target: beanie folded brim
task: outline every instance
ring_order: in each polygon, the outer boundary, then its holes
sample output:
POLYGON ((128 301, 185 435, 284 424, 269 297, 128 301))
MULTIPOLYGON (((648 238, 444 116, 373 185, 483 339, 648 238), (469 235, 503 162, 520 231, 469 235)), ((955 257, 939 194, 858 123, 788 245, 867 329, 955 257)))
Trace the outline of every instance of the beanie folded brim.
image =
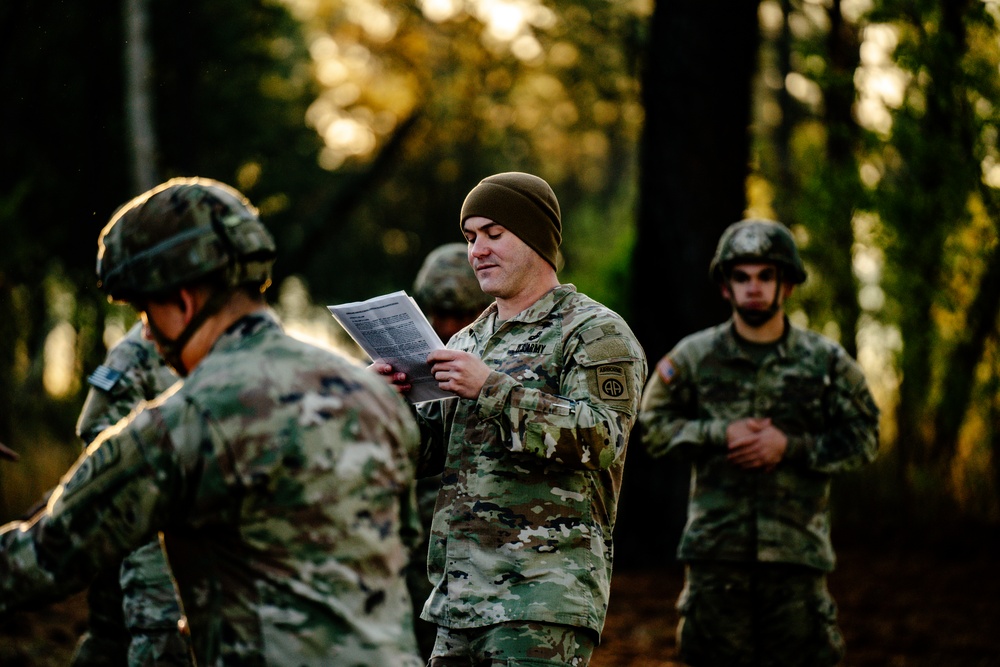
POLYGON ((517 172, 508 172, 483 179, 468 195, 463 203, 460 222, 462 226, 469 217, 484 217, 501 225, 516 235, 557 270, 560 264, 561 224, 559 205, 552 190, 544 180, 534 176, 517 172))

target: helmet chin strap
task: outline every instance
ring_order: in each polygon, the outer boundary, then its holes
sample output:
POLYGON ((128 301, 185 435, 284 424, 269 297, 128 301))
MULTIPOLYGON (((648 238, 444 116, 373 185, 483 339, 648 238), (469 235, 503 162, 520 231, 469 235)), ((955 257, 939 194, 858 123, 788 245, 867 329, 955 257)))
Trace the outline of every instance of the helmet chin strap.
POLYGON ((164 360, 171 367, 182 377, 186 377, 189 372, 182 359, 182 352, 191 338, 209 317, 219 311, 228 298, 229 292, 222 289, 213 293, 198 312, 191 319, 186 326, 174 340, 169 340, 148 314, 145 320, 164 360))

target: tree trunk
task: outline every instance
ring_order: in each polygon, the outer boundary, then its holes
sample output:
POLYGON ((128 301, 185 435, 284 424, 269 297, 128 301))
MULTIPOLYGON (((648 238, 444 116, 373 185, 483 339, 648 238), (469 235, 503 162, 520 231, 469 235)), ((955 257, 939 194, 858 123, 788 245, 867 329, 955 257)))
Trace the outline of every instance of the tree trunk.
MULTIPOLYGON (((660 2, 655 6, 642 78, 646 123, 642 139, 637 244, 634 254, 631 323, 646 352, 652 374, 657 360, 685 335, 724 320, 729 311, 707 273, 721 231, 744 216, 749 156, 749 132, 752 80, 756 67, 759 38, 757 2, 737 3, 722 10, 718 6, 699 2, 660 2)), ((632 435, 618 531, 619 559, 631 565, 659 565, 675 558, 675 549, 685 518, 690 467, 682 461, 651 461, 641 443, 641 434, 637 428, 632 435)))
MULTIPOLYGON (((10 446, 15 425, 13 421, 15 384, 15 363, 16 347, 15 343, 18 339, 17 312, 13 302, 13 287, 3 272, 0 272, 0 341, 5 342, 0 347, 0 442, 10 446)), ((2 473, 4 469, 0 468, 0 522, 6 521, 10 516, 10 509, 7 501, 6 488, 6 479, 10 478, 2 473)), ((0 460, 0 466, 7 467, 13 463, 0 460)))
MULTIPOLYGON (((988 338, 996 333, 998 316, 1000 316, 1000 244, 996 244, 985 262, 986 268, 975 297, 966 314, 963 339, 957 343, 947 361, 943 375, 942 399, 935 416, 934 440, 931 451, 931 461, 946 475, 956 454, 960 429, 967 413, 975 383, 976 369, 982 360, 988 338)), ((994 227, 1000 232, 1000 206, 994 205, 988 208, 994 221, 994 227)), ((980 189, 985 202, 992 202, 992 197, 988 187, 980 182, 980 189)))
MULTIPOLYGON (((919 507, 918 497, 932 488, 944 496, 952 481, 945 471, 935 466, 934 441, 933 369, 937 333, 932 326, 935 302, 943 289, 946 238, 968 220, 968 194, 976 189, 980 177, 979 166, 970 160, 972 143, 969 127, 971 115, 963 88, 965 77, 961 66, 966 47, 963 18, 970 0, 941 3, 937 31, 916 30, 921 40, 916 45, 928 76, 923 91, 925 110, 897 117, 893 141, 904 163, 901 179, 892 184, 898 197, 886 221, 895 230, 898 243, 890 249, 895 264, 896 297, 903 306, 898 325, 904 336, 901 363, 902 379, 897 413, 901 471, 908 484, 910 509, 919 507), (930 488, 912 484, 917 480, 929 478, 934 479, 930 488)), ((910 17, 919 27, 934 23, 934 16, 910 17)), ((954 451, 956 442, 947 445, 954 451)))
POLYGON ((832 283, 833 313, 842 330, 841 343, 852 357, 857 357, 857 330, 860 311, 858 300, 858 285, 853 272, 853 255, 854 235, 852 222, 855 210, 863 199, 855 150, 859 144, 858 127, 851 114, 855 98, 854 74, 859 64, 859 47, 856 30, 846 25, 842 14, 840 0, 834 0, 827 13, 830 19, 830 29, 827 40, 829 69, 829 82, 825 90, 825 122, 827 134, 827 158, 831 175, 832 194, 829 215, 830 245, 836 252, 822 254, 831 262, 825 274, 832 283))
POLYGON ((756 2, 740 3, 722 12, 708 3, 659 3, 653 14, 648 55, 643 74, 643 98, 647 121, 642 139, 638 228, 634 267, 633 326, 653 362, 684 336, 728 317, 728 310, 707 273, 721 231, 745 215, 745 183, 748 173, 751 82, 756 67, 759 38, 756 2), (719 48, 718 35, 725 35, 725 48, 719 48))
MULTIPOLYGON (((993 487, 995 495, 1000 496, 1000 391, 992 391, 986 402, 985 409, 990 427, 988 444, 990 453, 993 487)), ((996 388, 1000 387, 1000 372, 995 364, 990 374, 989 387, 996 388)), ((1000 355, 1000 351, 996 350, 1000 347, 1000 337, 994 333, 993 338, 994 358, 1000 355)))
POLYGON ((152 64, 151 50, 148 39, 149 0, 125 0, 123 5, 125 44, 124 62, 125 74, 125 113, 129 138, 128 147, 131 157, 131 172, 132 186, 137 194, 154 187, 158 181, 156 162, 157 145, 153 119, 150 87, 152 64))

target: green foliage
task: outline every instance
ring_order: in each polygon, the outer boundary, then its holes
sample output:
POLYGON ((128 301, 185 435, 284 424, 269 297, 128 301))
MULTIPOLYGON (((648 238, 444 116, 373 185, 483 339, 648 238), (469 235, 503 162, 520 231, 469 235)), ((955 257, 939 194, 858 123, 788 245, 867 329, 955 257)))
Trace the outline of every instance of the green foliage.
MULTIPOLYGON (((153 108, 159 177, 198 174, 232 183, 250 196, 279 240, 274 299, 286 281, 319 303, 354 300, 409 286, 426 252, 443 242, 460 240, 457 215, 466 192, 488 174, 510 170, 532 171, 550 180, 562 204, 566 229, 562 278, 628 316, 637 202, 637 146, 644 123, 678 142, 689 129, 644 116, 637 72, 645 52, 665 46, 647 43, 652 2, 520 2, 524 21, 502 25, 482 1, 458 2, 450 15, 424 14, 430 3, 332 0, 211 0, 194 4, 150 0, 153 108)), ((989 297, 1000 234, 1000 106, 1000 44, 996 1, 877 0, 866 16, 840 16, 842 4, 761 2, 764 40, 755 88, 749 211, 789 222, 800 241, 811 279, 797 292, 795 306, 814 328, 837 334, 850 350, 854 341, 887 395, 899 388, 898 407, 889 424, 901 441, 886 454, 915 493, 945 489, 943 500, 997 515, 1000 439, 986 415, 995 415, 997 307, 989 297), (880 103, 869 85, 877 73, 901 84, 900 99, 880 103), (881 37, 890 45, 880 62, 858 60, 882 47, 881 37), (974 378, 957 389, 953 378, 974 378)), ((132 196, 123 95, 124 47, 121 3, 37 2, 0 4, 0 84, 3 88, 0 203, 0 440, 24 453, 36 439, 70 442, 86 374, 104 354, 104 337, 128 326, 132 311, 107 305, 93 283, 97 233, 117 206, 132 196), (63 396, 50 395, 44 384, 46 345, 69 324, 75 381, 63 396)), ((713 151, 703 162, 669 166, 722 179, 739 171, 713 151)), ((691 90, 670 90, 671 100, 698 102, 711 72, 692 77, 691 90)), ((0 495, 25 481, 0 478, 0 495)), ((713 25, 690 26, 712 40, 713 25)), ((879 476, 896 469, 879 464, 879 476)))
POLYGON ((998 286, 991 267, 997 262, 1000 219, 996 145, 1000 83, 997 3, 971 1, 939 3, 928 0, 882 0, 864 16, 840 16, 840 2, 823 9, 805 2, 782 5, 789 13, 778 20, 776 2, 762 10, 769 39, 763 51, 754 138, 755 171, 751 180, 751 208, 778 216, 796 229, 811 278, 797 293, 796 304, 814 329, 838 333, 849 350, 855 330, 864 344, 859 350, 887 410, 887 452, 878 476, 898 476, 881 487, 895 489, 913 512, 932 504, 942 514, 963 507, 993 508, 983 514, 1000 515, 999 486, 988 483, 1000 452, 987 452, 991 436, 981 430, 988 343, 997 339, 998 286))
POLYGON ((634 183, 624 183, 622 191, 610 211, 593 205, 584 204, 571 211, 564 211, 564 231, 566 239, 562 249, 566 265, 560 273, 560 280, 575 284, 578 290, 598 300, 628 319, 628 294, 625 286, 631 284, 631 261, 634 242, 634 183))
MULTIPOLYGON (((82 380, 104 355, 105 321, 110 309, 96 288, 94 270, 98 234, 116 207, 136 194, 128 183, 126 135, 124 129, 122 7, 118 2, 93 6, 43 0, 30 3, 5 3, 0 11, 2 61, 0 79, 7 101, 0 110, 8 136, 0 145, 0 161, 7 171, 0 187, 0 221, 6 237, 0 247, 0 307, 16 326, 0 329, 0 375, 6 391, 0 395, 0 439, 22 453, 39 441, 51 438, 75 445, 74 426, 86 386, 82 380), (77 374, 64 393, 51 394, 42 380, 55 350, 67 350, 71 357, 62 370, 77 374), (56 333, 62 342, 54 347, 56 333)), ((261 208, 269 224, 277 228, 308 217, 306 206, 332 179, 315 164, 321 141, 301 120, 313 95, 310 78, 301 76, 305 48, 295 25, 281 7, 266 3, 210 2, 193 11, 186 5, 152 0, 154 69, 154 113, 160 155, 155 168, 163 178, 179 174, 212 176, 242 187, 261 208)), ((49 475, 33 478, 38 492, 56 481, 49 475)), ((0 469, 2 492, 11 486, 6 466, 0 469)))
MULTIPOLYGON (((425 253, 442 242, 459 240, 457 214, 466 193, 484 176, 506 170, 532 171, 550 179, 566 211, 569 254, 582 288, 622 304, 629 242, 628 194, 633 187, 635 146, 642 117, 634 71, 642 42, 644 5, 588 0, 558 7, 526 3, 530 16, 511 36, 496 32, 491 16, 463 11, 431 20, 416 2, 299 2, 214 0, 197 4, 149 0, 148 39, 152 62, 152 118, 156 136, 158 176, 201 175, 232 183, 251 198, 278 239, 275 300, 285 279, 295 276, 320 304, 361 298, 409 286, 425 253), (600 239, 608 252, 595 256, 583 243, 600 239)), ((0 217, 6 237, 0 248, 0 305, 15 327, 0 328, 0 381, 0 439, 22 451, 29 446, 22 422, 44 422, 57 439, 73 442, 73 423, 86 387, 82 379, 103 358, 105 337, 123 329, 131 312, 109 306, 94 286, 96 236, 116 207, 136 194, 129 182, 121 2, 91 6, 45 0, 3 4, 0 79, 8 101, 0 110, 9 132, 0 155, 10 173, 0 186, 0 217), (47 339, 63 323, 75 331, 72 389, 57 399, 43 387, 47 339), (50 272, 60 276, 60 290, 42 289, 50 272), (66 294, 75 295, 69 310, 58 310, 66 294)), ((473 2, 469 12, 489 8, 473 2)))
POLYGON ((889 238, 885 290, 896 304, 897 324, 904 333, 904 345, 898 362, 904 378, 897 415, 905 471, 916 481, 928 475, 938 478, 935 487, 959 498, 963 493, 954 487, 953 466, 963 466, 959 453, 959 427, 970 404, 972 383, 954 378, 972 376, 983 357, 986 331, 973 324, 984 319, 995 337, 998 299, 973 299, 987 289, 985 268, 997 260, 998 209, 988 202, 996 199, 995 189, 983 187, 983 167, 996 153, 997 117, 993 110, 999 77, 995 65, 997 26, 981 2, 923 6, 919 14, 897 3, 881 4, 878 15, 898 28, 897 64, 909 75, 902 105, 895 112, 876 206, 889 238))
POLYGON ((470 12, 490 9, 485 3, 445 16, 426 17, 414 3, 371 2, 363 15, 350 3, 329 0, 311 5, 309 13, 301 16, 313 41, 314 66, 324 87, 307 118, 327 142, 322 159, 343 174, 353 174, 364 182, 365 197, 351 201, 347 192, 335 209, 345 217, 312 234, 301 250, 299 266, 316 299, 326 302, 356 299, 408 285, 427 251, 444 242, 460 240, 457 216, 464 196, 481 178, 500 171, 518 170, 536 173, 550 181, 567 212, 581 205, 607 211, 630 176, 641 115, 633 68, 642 18, 632 7, 585 1, 555 8, 526 3, 525 20, 508 35, 496 35, 489 15, 470 12), (336 127, 373 141, 371 150, 351 152, 351 143, 337 136, 336 127))

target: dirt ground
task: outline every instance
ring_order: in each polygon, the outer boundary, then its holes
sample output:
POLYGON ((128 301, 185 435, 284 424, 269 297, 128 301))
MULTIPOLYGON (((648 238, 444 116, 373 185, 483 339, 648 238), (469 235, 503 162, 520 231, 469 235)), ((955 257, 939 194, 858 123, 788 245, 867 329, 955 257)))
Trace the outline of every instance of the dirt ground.
MULTIPOLYGON (((838 606, 840 622, 849 650, 843 667, 996 667, 1000 662, 1000 541, 992 535, 988 543, 974 539, 935 546, 885 546, 859 544, 838 547, 838 567, 828 581, 838 606)), ((655 571, 620 571, 615 574, 608 618, 602 642, 595 655, 591 667, 664 667, 677 665, 673 630, 677 619, 673 605, 684 578, 679 565, 655 571)), ((0 664, 4 667, 53 667, 67 665, 77 636, 85 625, 85 606, 81 595, 39 611, 0 617, 0 664)))
MULTIPOLYGON (((840 624, 848 647, 843 667, 997 667, 1000 663, 1000 551, 994 546, 961 547, 959 551, 949 551, 946 547, 894 548, 884 549, 867 544, 838 549, 838 568, 829 576, 829 587, 838 605, 840 624)), ((659 572, 616 572, 603 641, 592 662, 592 667, 662 667, 683 665, 677 659, 673 632, 678 618, 673 605, 684 581, 680 566, 659 572)))

